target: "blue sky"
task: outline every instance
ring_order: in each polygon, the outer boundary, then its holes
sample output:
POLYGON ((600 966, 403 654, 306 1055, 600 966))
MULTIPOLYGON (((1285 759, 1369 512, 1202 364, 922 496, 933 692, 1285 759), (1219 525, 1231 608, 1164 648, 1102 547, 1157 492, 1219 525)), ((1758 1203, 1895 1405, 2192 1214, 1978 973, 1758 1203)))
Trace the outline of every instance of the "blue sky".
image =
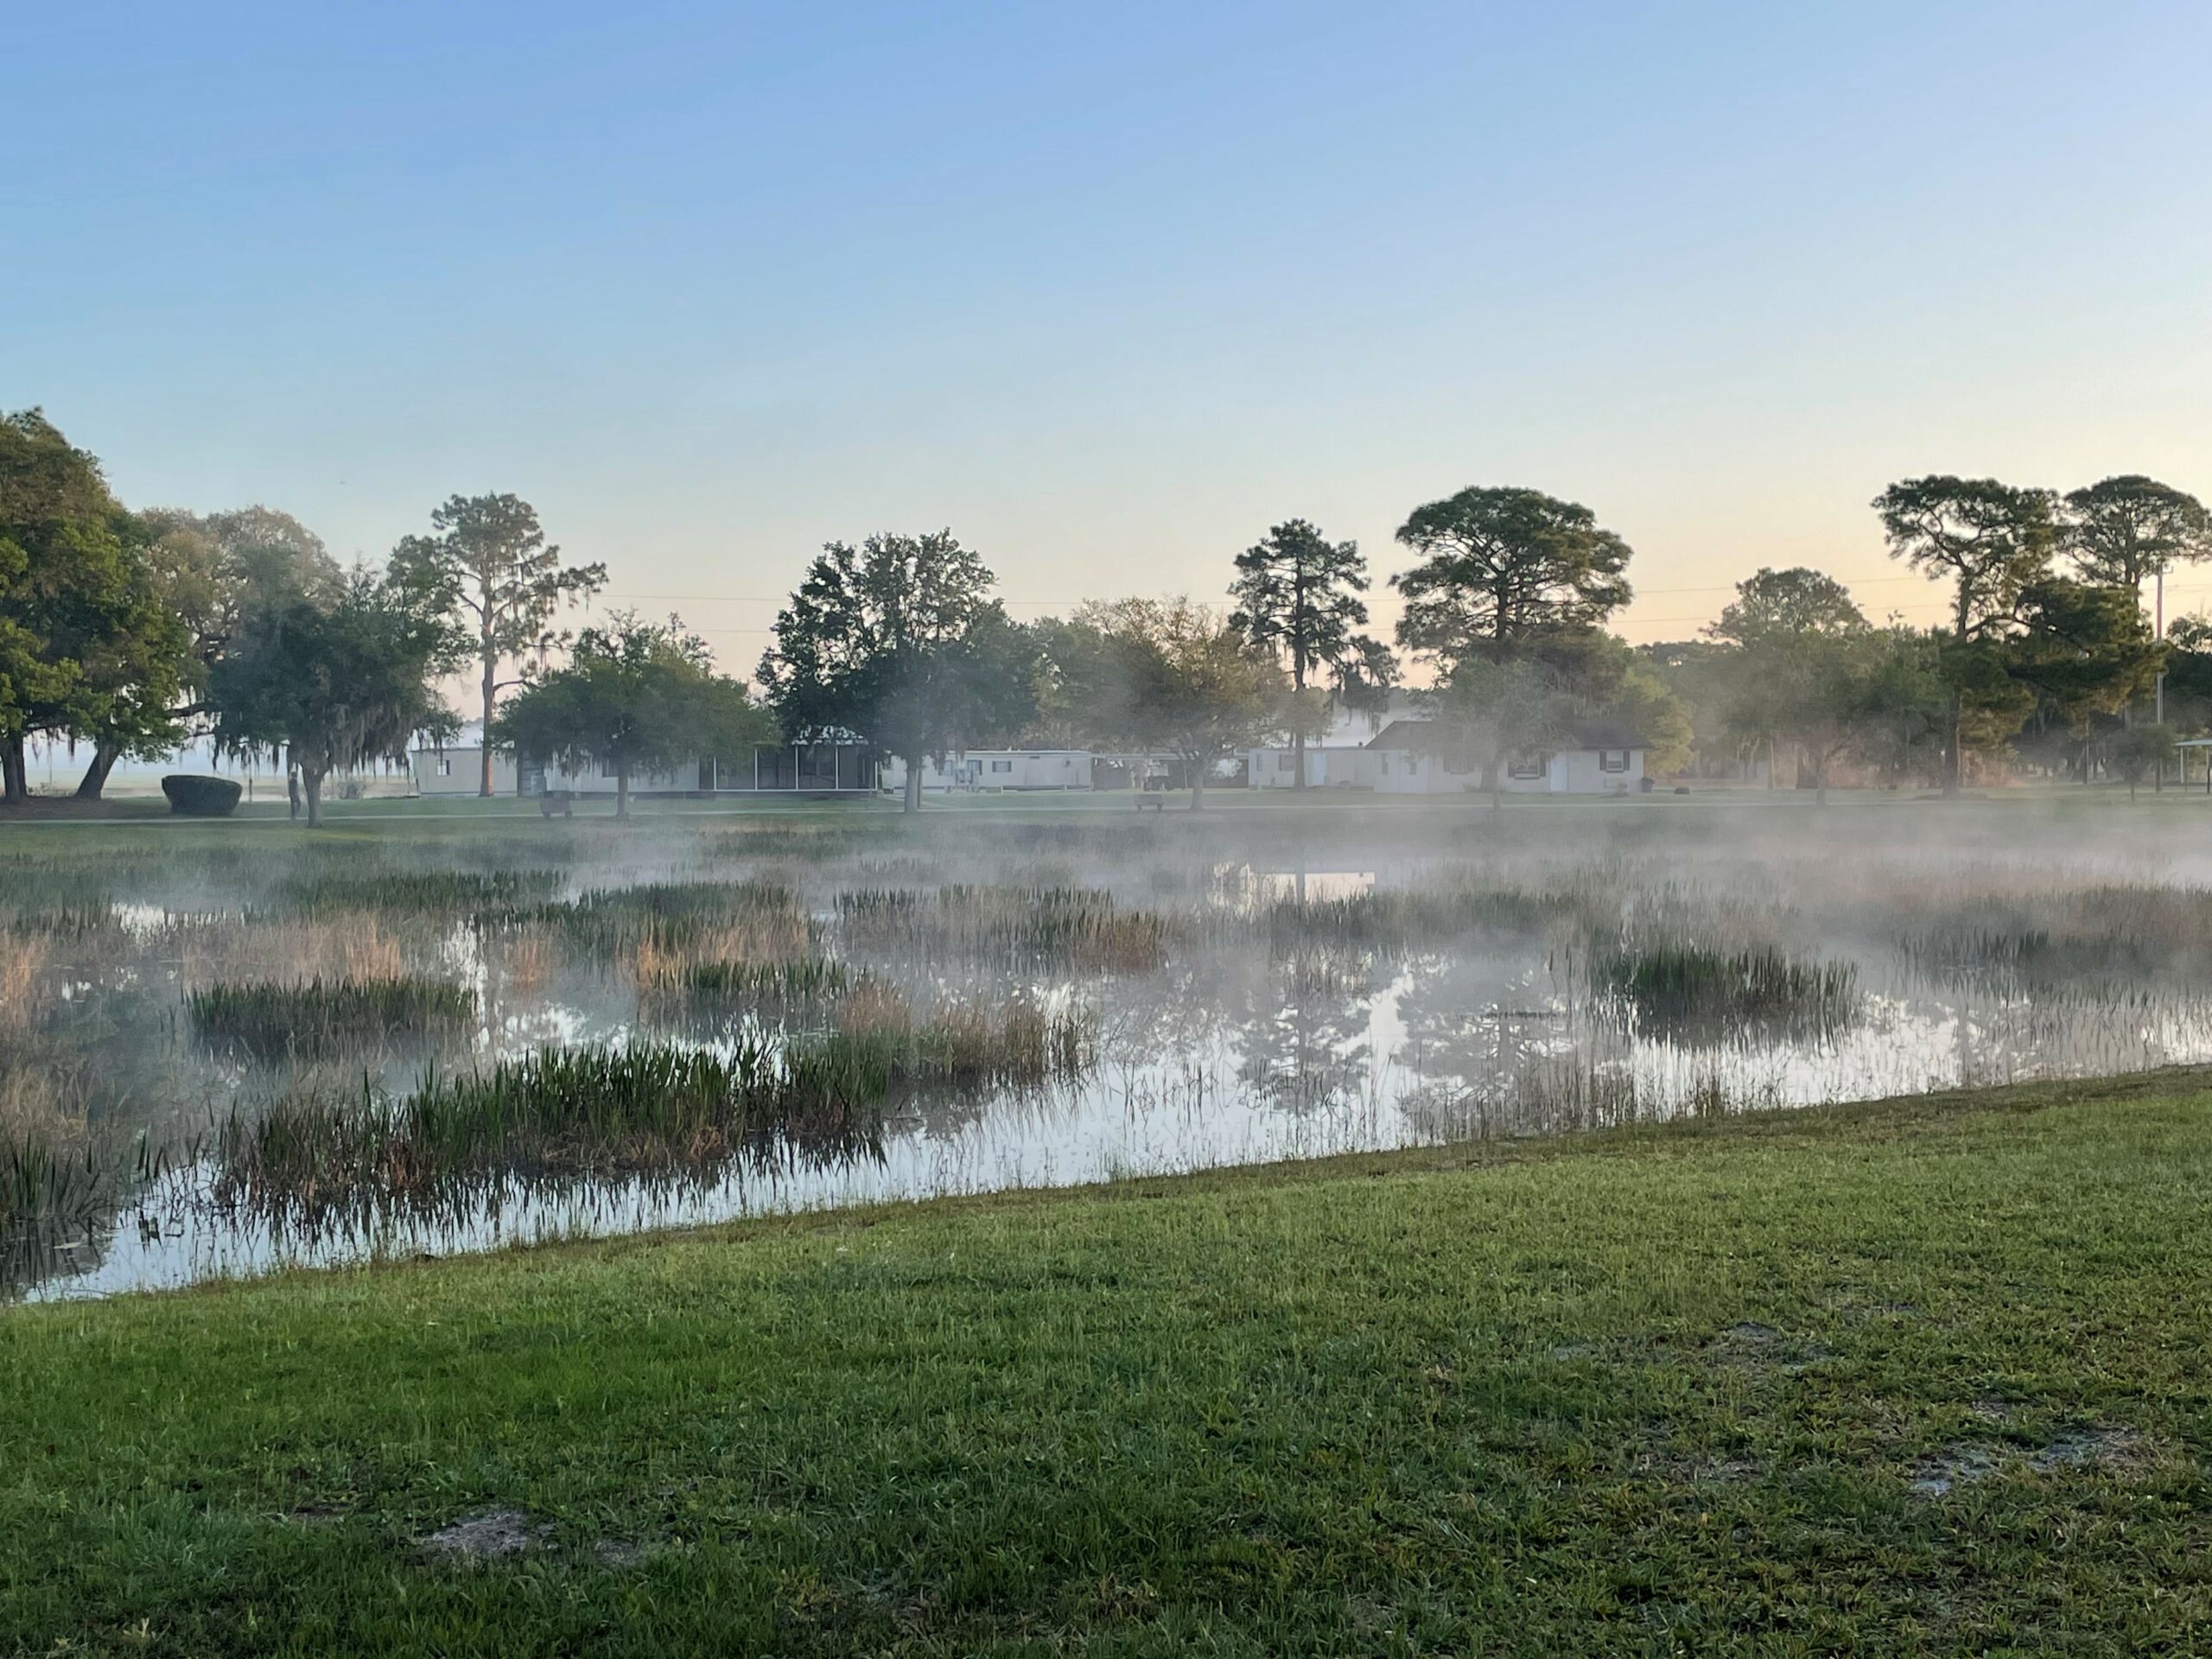
MULTIPOLYGON (((381 553, 452 491, 513 490, 535 501, 556 540, 610 567, 618 599, 684 613, 741 670, 808 555, 826 537, 950 525, 995 564, 1018 615, 1122 592, 1219 594, 1234 553, 1280 518, 1306 515, 1394 568, 1391 533, 1411 505, 1471 482, 1529 484, 1585 501, 1638 549, 1630 639, 1685 635, 1759 563, 1816 563, 1854 581, 1870 610, 1933 604, 1885 560, 1867 499, 1895 476, 1953 470, 2066 487, 2136 469, 2212 495, 2212 102, 2202 91, 2212 8, 2178 4, 1498 5, 81 5, 9 8, 0 47, 12 67, 0 201, 0 404, 42 404, 136 505, 272 504, 299 513, 342 553, 381 553)), ((2177 609, 2212 601, 2211 574, 2183 579, 2177 609)))

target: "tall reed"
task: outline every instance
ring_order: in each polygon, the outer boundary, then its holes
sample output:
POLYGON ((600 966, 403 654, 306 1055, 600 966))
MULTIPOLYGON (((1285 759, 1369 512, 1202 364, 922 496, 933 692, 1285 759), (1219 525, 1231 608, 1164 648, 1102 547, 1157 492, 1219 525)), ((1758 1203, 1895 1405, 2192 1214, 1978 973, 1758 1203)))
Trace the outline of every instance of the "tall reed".
POLYGON ((411 976, 329 982, 221 983, 190 991, 185 1000, 186 1013, 200 1037, 213 1048, 264 1058, 324 1053, 404 1036, 454 1035, 466 1031, 477 1012, 475 992, 448 982, 411 976))

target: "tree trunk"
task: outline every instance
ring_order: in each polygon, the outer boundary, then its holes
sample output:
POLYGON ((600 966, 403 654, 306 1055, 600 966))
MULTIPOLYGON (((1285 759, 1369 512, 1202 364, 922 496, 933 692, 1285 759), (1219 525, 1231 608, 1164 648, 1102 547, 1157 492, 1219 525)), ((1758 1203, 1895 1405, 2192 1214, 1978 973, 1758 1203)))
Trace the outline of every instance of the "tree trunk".
POLYGON ((1192 767, 1191 778, 1192 792, 1192 812, 1203 810, 1205 775, 1208 765, 1206 759, 1185 756, 1192 767))
POLYGON ((902 795, 902 816, 919 814, 922 804, 922 782, 925 757, 919 754, 906 756, 906 769, 902 795))
POLYGON ((298 768, 305 800, 307 824, 310 830, 322 827, 322 788, 326 773, 323 770, 302 762, 298 768))
POLYGON ((17 733, 0 741, 0 799, 10 804, 22 804, 28 798, 27 767, 25 753, 25 738, 17 733))
POLYGON ((92 759, 75 792, 76 798, 82 800, 99 800, 102 798, 105 785, 119 756, 118 751, 111 745, 102 743, 97 747, 92 759))
POLYGON ((626 820, 629 815, 629 770, 626 762, 619 762, 616 767, 617 797, 617 821, 626 820))
POLYGON ((1817 806, 1825 807, 1828 802, 1827 757, 1824 752, 1815 756, 1815 785, 1817 806))
POLYGON ((480 754, 480 798, 488 799, 493 797, 493 771, 491 729, 497 685, 496 678, 497 656, 490 648, 487 640, 483 658, 481 690, 483 728, 480 754))
POLYGON ((1962 780, 1962 695, 1955 688, 1950 696, 1948 728, 1949 735, 1941 793, 1947 798, 1955 798, 1961 793, 1962 780))

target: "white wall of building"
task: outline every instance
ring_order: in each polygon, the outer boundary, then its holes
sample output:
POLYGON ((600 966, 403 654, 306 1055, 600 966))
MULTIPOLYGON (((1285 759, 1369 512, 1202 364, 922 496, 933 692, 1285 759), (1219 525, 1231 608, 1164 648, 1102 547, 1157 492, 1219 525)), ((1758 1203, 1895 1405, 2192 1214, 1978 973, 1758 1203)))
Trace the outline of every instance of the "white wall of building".
MULTIPOLYGON (((1310 747, 1304 752, 1307 786, 1364 789, 1376 788, 1378 752, 1361 747, 1310 747)), ((1286 747, 1254 749, 1246 753, 1249 785, 1255 789, 1295 788, 1298 777, 1292 748, 1286 747)))
MULTIPOLYGON (((925 792, 943 792, 957 789, 1027 791, 1090 789, 1092 785, 1092 753, 1088 750, 970 750, 956 751, 925 761, 921 785, 925 792)), ((884 788, 895 791, 904 787, 905 763, 894 759, 885 763, 884 788)))
MULTIPOLYGON (((1594 794, 1631 792, 1641 790, 1644 753, 1640 748, 1623 751, 1573 750, 1556 752, 1537 765, 1509 765, 1501 781, 1503 792, 1594 794)), ((1376 751, 1379 763, 1374 787, 1378 793, 1447 795, 1483 790, 1483 776, 1479 765, 1465 771, 1453 770, 1439 753, 1406 750, 1376 751)))

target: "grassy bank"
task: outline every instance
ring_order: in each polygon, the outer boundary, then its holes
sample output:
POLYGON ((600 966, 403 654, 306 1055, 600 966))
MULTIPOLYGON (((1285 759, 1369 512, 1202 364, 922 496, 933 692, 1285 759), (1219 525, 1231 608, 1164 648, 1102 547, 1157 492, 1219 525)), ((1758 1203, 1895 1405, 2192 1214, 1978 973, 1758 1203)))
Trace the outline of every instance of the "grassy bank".
POLYGON ((0 1314, 0 1651, 982 1654, 2193 1652, 2212 1639, 2212 1098, 2196 1078, 2011 1091, 1472 1154, 1439 1153, 922 1207, 0 1314), (468 1541, 524 1546, 488 1561, 424 1541, 490 1515, 468 1541))

